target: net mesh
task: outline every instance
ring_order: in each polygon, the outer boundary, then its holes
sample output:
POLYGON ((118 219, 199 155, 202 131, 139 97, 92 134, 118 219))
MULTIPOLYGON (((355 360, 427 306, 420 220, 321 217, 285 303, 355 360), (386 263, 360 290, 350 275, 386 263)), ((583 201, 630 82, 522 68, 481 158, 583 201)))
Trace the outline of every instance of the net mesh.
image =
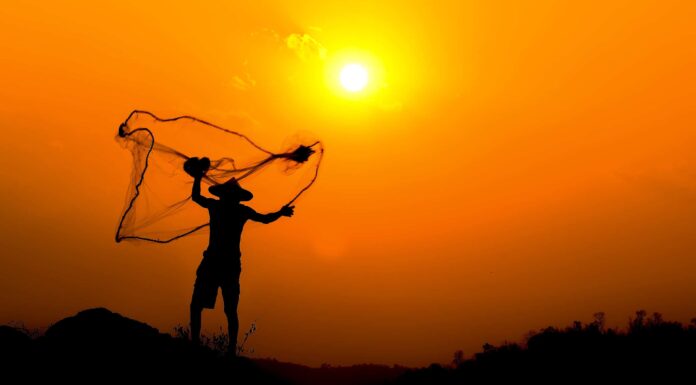
POLYGON ((193 157, 206 157, 210 159, 210 167, 203 179, 203 194, 207 193, 207 186, 224 183, 234 176, 244 188, 254 193, 254 199, 248 204, 260 212, 276 211, 284 205, 292 204, 313 185, 317 178, 324 149, 320 141, 297 135, 286 140, 285 146, 279 152, 273 152, 262 147, 240 132, 225 128, 192 116, 181 116, 165 119, 160 118, 150 112, 134 110, 119 128, 116 140, 132 154, 133 166, 125 204, 116 231, 115 241, 134 240, 167 243, 195 233, 200 233, 208 227, 208 213, 190 199, 193 178, 184 171, 184 162, 193 157))

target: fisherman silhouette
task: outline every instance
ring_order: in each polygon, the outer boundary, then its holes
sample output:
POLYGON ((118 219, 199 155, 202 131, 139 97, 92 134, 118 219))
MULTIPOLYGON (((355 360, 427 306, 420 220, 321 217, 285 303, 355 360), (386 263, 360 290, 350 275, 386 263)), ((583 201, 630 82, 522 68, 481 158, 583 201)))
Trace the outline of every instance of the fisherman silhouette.
POLYGON ((204 308, 214 309, 218 288, 221 288, 224 305, 224 311, 228 321, 229 353, 236 354, 236 344, 238 332, 238 322, 237 309, 240 291, 239 279, 241 272, 241 261, 240 240, 245 221, 250 220, 267 224, 275 221, 282 216, 291 217, 294 213, 294 206, 283 206, 277 213, 261 214, 239 202, 252 200, 253 194, 241 187, 236 179, 232 178, 224 183, 209 187, 208 191, 220 199, 207 198, 201 195, 201 181, 210 166, 209 158, 190 158, 184 164, 184 170, 194 178, 191 199, 199 205, 208 209, 210 217, 210 232, 208 248, 204 251, 202 260, 198 268, 190 307, 191 327, 191 338, 194 343, 200 343, 201 317, 204 308))

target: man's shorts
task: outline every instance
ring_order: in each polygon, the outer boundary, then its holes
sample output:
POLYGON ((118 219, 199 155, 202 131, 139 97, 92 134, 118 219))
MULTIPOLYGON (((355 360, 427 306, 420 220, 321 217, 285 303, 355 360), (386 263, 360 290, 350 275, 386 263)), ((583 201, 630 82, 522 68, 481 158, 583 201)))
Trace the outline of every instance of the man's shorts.
POLYGON ((230 256, 225 255, 224 257, 215 256, 205 252, 204 257, 197 270, 192 299, 192 306, 213 309, 217 298, 218 286, 222 289, 223 300, 225 303, 225 308, 236 311, 240 290, 239 279, 241 271, 238 261, 238 257, 230 256))

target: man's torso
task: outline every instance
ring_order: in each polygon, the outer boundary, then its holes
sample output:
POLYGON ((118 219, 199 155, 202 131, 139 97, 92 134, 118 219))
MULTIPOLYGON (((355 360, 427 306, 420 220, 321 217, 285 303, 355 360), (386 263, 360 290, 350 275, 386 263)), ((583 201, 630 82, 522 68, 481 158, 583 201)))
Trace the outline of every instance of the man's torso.
POLYGON ((210 229, 209 244, 206 253, 212 258, 238 259, 241 255, 240 247, 241 235, 244 225, 249 217, 250 208, 237 203, 227 204, 221 201, 217 201, 208 208, 210 217, 210 229))

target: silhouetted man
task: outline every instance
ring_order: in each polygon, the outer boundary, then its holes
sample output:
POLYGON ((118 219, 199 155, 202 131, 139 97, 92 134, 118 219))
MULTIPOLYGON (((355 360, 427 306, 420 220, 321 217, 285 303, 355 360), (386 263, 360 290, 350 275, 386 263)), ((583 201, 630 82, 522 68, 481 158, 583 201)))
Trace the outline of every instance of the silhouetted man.
POLYGON ((228 330, 230 341, 229 352, 235 354, 238 331, 238 322, 237 309, 240 291, 239 278, 241 271, 240 239, 244 224, 248 219, 263 223, 271 223, 283 216, 293 216, 295 206, 285 206, 275 213, 260 214, 239 202, 252 200, 253 194, 241 187, 234 177, 222 184, 212 186, 207 190, 220 199, 207 198, 201 195, 201 180, 210 166, 208 158, 190 158, 184 165, 186 172, 193 176, 192 200, 209 211, 210 219, 210 233, 208 247, 198 268, 190 309, 192 342, 200 343, 201 316, 204 308, 214 309, 219 286, 222 291, 224 309, 228 322, 228 330))

